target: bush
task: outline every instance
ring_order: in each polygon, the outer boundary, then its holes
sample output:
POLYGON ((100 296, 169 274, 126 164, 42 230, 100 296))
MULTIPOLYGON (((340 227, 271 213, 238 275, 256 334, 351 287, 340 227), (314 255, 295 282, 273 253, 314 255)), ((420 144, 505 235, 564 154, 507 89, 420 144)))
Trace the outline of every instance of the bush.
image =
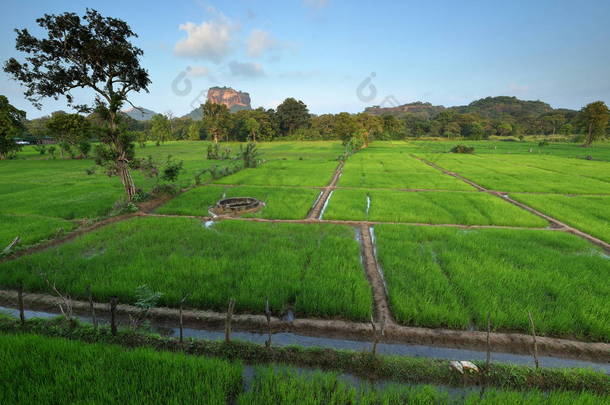
POLYGON ((470 147, 465 145, 455 145, 450 151, 451 153, 455 153, 470 154, 474 153, 474 147, 470 147))

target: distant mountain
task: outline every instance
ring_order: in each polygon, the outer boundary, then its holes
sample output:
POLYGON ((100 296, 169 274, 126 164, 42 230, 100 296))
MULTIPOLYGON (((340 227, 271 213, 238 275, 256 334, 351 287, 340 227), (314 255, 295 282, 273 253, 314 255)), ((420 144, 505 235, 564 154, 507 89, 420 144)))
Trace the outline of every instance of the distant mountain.
POLYGON ((451 107, 451 110, 461 113, 474 113, 486 118, 497 119, 505 115, 522 118, 529 116, 537 116, 554 111, 552 107, 548 104, 538 100, 535 101, 521 100, 515 97, 505 96, 500 96, 496 97, 488 97, 474 101, 467 106, 451 107))
POLYGON ((193 120, 202 120, 203 116, 203 111, 201 106, 199 106, 187 114, 182 117, 183 118, 189 118, 193 120))
POLYGON ((436 106, 426 102, 415 102, 393 107, 386 107, 374 106, 365 108, 365 112, 376 115, 380 115, 389 114, 399 116, 415 116, 425 119, 432 119, 442 111, 447 111, 465 114, 466 113, 475 114, 483 118, 494 119, 498 119, 504 116, 511 116, 515 118, 537 117, 545 114, 560 112, 568 116, 576 113, 576 111, 567 109, 554 109, 548 104, 538 100, 534 101, 526 100, 521 100, 512 96, 499 96, 495 97, 488 97, 474 101, 466 106, 456 106, 452 107, 436 106))
POLYGON ((404 115, 415 115, 423 119, 430 119, 434 117, 439 113, 445 110, 445 106, 435 106, 430 103, 417 101, 417 102, 410 103, 394 107, 388 107, 374 106, 365 108, 365 112, 375 115, 383 115, 387 114, 399 116, 404 115))
POLYGON ((136 107, 132 107, 122 111, 121 112, 138 121, 147 121, 149 120, 157 113, 153 111, 142 107, 134 108, 136 107))

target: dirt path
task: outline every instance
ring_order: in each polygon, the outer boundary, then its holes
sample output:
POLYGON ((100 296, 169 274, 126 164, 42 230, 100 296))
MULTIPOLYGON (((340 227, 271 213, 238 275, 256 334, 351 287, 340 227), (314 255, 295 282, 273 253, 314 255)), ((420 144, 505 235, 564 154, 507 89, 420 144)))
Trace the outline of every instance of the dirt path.
MULTIPOLYGON (((485 350, 486 344, 486 333, 482 332, 400 326, 396 324, 387 324, 385 331, 385 342, 412 344, 421 344, 464 349, 485 350)), ((275 332, 288 331, 306 335, 363 340, 370 340, 372 332, 370 324, 337 320, 297 319, 289 323, 272 316, 272 327, 275 332)), ((606 343, 585 342, 538 336, 537 341, 539 355, 571 358, 601 362, 610 362, 610 344, 606 343)), ((520 333, 490 333, 490 340, 493 351, 502 351, 511 353, 530 354, 532 349, 532 336, 520 333)), ((222 327, 225 317, 224 313, 196 310, 186 310, 183 315, 186 327, 222 327)), ((43 294, 26 293, 23 297, 26 309, 56 311, 61 300, 54 296, 43 294)), ((265 315, 255 315, 240 314, 232 316, 235 327, 265 333, 267 329, 265 315)), ((153 319, 177 322, 180 313, 177 309, 165 308, 153 308, 150 314, 153 319)), ((8 290, 0 290, 0 304, 15 307, 17 302, 17 292, 8 290)), ((116 311, 122 315, 136 315, 140 310, 135 306, 119 304, 116 311)), ((86 315, 89 310, 89 303, 84 301, 72 301, 74 312, 86 315)), ((94 303, 97 314, 107 314, 110 306, 105 303, 94 303)))
POLYGON ((395 323, 390 310, 389 305, 386 287, 385 283, 378 264, 370 231, 369 225, 361 225, 360 230, 361 242, 364 265, 367 277, 372 287, 375 315, 375 320, 378 322, 385 321, 386 325, 391 325, 395 323))
POLYGON ((336 187, 336 185, 341 174, 344 163, 343 160, 337 167, 329 185, 322 189, 322 193, 308 214, 307 219, 319 219, 323 209, 331 193, 336 187))
POLYGON ((558 229, 578 236, 594 244, 603 248, 606 252, 610 252, 610 244, 582 231, 566 224, 525 204, 517 201, 511 198, 505 193, 489 190, 458 174, 447 170, 425 159, 411 155, 412 157, 425 163, 443 172, 444 173, 457 178, 471 185, 481 192, 486 192, 496 196, 514 205, 523 209, 548 221, 551 226, 558 229))

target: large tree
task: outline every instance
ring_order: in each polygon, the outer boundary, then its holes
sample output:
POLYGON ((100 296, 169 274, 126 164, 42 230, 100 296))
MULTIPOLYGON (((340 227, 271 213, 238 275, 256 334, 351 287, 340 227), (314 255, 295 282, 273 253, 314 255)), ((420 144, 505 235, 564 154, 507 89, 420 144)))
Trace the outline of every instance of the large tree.
POLYGON ((278 106, 276 112, 281 132, 284 136, 291 134, 298 128, 308 126, 310 119, 310 115, 307 106, 302 101, 291 98, 287 98, 278 106))
POLYGON ((230 114, 226 105, 212 102, 208 100, 202 107, 203 113, 203 125, 207 133, 212 135, 212 139, 214 143, 217 143, 227 135, 230 125, 230 114))
POLYGON ((596 101, 585 106, 580 112, 579 119, 585 127, 586 133, 585 143, 582 146, 587 147, 591 145, 593 141, 600 137, 604 136, 607 128, 610 115, 608 108, 603 101, 596 101))
POLYGON ((136 194, 136 188, 129 170, 134 158, 133 138, 119 125, 119 111, 131 92, 147 91, 150 83, 148 72, 140 66, 139 59, 144 53, 129 41, 137 36, 125 21, 103 16, 94 10, 88 9, 82 17, 74 13, 65 13, 57 15, 46 14, 35 21, 46 33, 46 38, 38 38, 30 34, 27 29, 17 30, 16 49, 28 55, 23 62, 12 58, 5 63, 4 70, 26 87, 25 97, 40 109, 42 98, 49 97, 57 99, 61 96, 65 97, 69 105, 82 112, 93 110, 91 105, 75 104, 71 90, 78 88, 91 89, 96 94, 95 107, 106 123, 101 141, 106 145, 105 163, 112 166, 112 172, 119 174, 129 200, 136 194))
POLYGON ((5 96, 0 95, 0 160, 6 159, 20 149, 19 145, 15 142, 15 138, 23 134, 25 128, 23 123, 27 113, 18 109, 10 104, 5 96))
POLYGON ((61 112, 55 112, 46 122, 46 126, 48 133, 62 145, 62 151, 65 149, 69 151, 71 147, 76 147, 81 143, 89 140, 91 128, 90 122, 83 116, 79 114, 69 114, 61 112))
POLYGON ((170 124, 168 119, 166 115, 160 114, 154 114, 150 121, 151 127, 151 132, 153 137, 156 141, 158 145, 168 140, 170 136, 170 124))

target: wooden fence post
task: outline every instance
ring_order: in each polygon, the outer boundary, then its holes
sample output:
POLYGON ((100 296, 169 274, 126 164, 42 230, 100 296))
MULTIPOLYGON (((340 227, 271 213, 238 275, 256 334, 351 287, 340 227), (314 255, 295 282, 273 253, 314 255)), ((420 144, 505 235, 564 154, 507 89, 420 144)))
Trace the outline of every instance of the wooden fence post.
POLYGON ((98 326, 95 311, 92 293, 90 284, 87 288, 87 292, 89 301, 89 305, 92 319, 92 323, 94 328, 97 329, 98 326))
POLYGON ((118 299, 116 296, 112 296, 110 301, 111 319, 111 332, 113 336, 116 336, 117 332, 116 317, 116 310, 118 299))
POLYGON ((235 301, 232 297, 229 301, 229 302, 225 323, 225 341, 226 343, 230 343, 231 339, 231 323, 234 309, 235 301))
POLYGON ((491 327, 490 314, 488 311, 487 318, 487 324, 486 343, 486 347, 487 351, 486 356, 486 370, 489 370, 490 366, 491 356, 491 350, 490 339, 491 327))
POLYGON ((265 314, 267 322, 268 330, 268 338, 266 342, 265 343, 266 347, 270 348, 271 346, 272 333, 271 324, 271 312, 269 306, 269 300, 267 297, 266 301, 265 310, 265 314))
POLYGON ((538 353, 537 346, 537 342, 536 337, 535 328, 531 312, 528 312, 529 322, 530 320, 531 331, 533 339, 533 349, 534 347, 533 355, 536 369, 540 368, 539 367, 538 353))
POLYGON ((25 315, 23 297, 23 288, 21 284, 20 284, 17 289, 18 301, 19 312, 21 324, 25 324, 25 315))
POLYGON ((182 345, 183 341, 183 307, 187 297, 185 296, 184 295, 180 302, 179 313, 179 341, 182 345))

